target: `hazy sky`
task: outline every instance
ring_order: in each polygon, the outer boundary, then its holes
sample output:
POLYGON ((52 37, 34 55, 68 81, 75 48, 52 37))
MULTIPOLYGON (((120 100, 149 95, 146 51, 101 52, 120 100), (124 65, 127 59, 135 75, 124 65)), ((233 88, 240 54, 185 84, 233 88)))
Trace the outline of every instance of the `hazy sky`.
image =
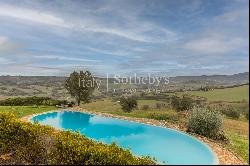
POLYGON ((52 0, 27 0, 0 0, 0 75, 62 75, 75 69, 85 68, 97 74, 114 73, 169 73, 169 75, 191 75, 214 74, 230 74, 248 71, 249 63, 249 0, 243 0, 80 0, 52 0))

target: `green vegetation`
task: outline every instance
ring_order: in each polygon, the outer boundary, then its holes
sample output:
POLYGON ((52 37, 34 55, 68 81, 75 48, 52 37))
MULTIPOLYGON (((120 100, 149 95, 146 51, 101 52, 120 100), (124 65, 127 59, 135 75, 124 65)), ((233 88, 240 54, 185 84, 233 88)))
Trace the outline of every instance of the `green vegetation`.
POLYGON ((241 135, 236 134, 232 132, 226 132, 226 136, 230 141, 227 145, 226 143, 226 147, 230 149, 243 159, 245 161, 249 163, 249 142, 248 138, 241 135))
POLYGON ((173 96, 171 99, 171 104, 174 109, 179 112, 180 111, 187 111, 191 109, 192 107, 193 109, 194 104, 194 100, 190 97, 186 95, 181 96, 183 97, 173 96))
POLYGON ((80 71, 79 73, 75 71, 74 72, 70 74, 70 76, 65 82, 65 87, 71 96, 72 97, 76 99, 78 106, 79 106, 81 101, 87 103, 90 101, 90 97, 94 91, 97 85, 96 84, 95 80, 89 71, 84 71, 86 72, 80 71))
POLYGON ((225 133, 227 138, 229 139, 229 143, 225 145, 227 146, 226 147, 233 151, 236 154, 244 160, 244 161, 249 162, 249 122, 245 120, 241 120, 229 119, 225 118, 223 124, 223 129, 225 133))
POLYGON ((208 106, 208 109, 212 109, 216 111, 220 112, 224 115, 229 118, 235 119, 239 119, 241 114, 241 112, 231 105, 220 104, 216 104, 214 105, 208 106))
POLYGON ((58 109, 57 107, 53 106, 0 106, 0 113, 3 112, 9 112, 14 114, 19 118, 27 115, 39 113, 50 111, 58 109))
POLYGON ((230 106, 226 108, 227 109, 222 110, 222 113, 226 115, 228 117, 235 119, 239 119, 240 115, 240 112, 235 109, 234 107, 230 106))
POLYGON ((38 97, 35 96, 31 97, 23 97, 9 98, 4 100, 0 100, 0 106, 30 106, 34 105, 39 106, 44 105, 49 106, 53 106, 62 104, 66 104, 68 102, 65 100, 58 100, 52 99, 48 97, 38 97))
POLYGON ((148 110, 150 108, 149 105, 144 105, 140 108, 143 110, 148 110))
POLYGON ((212 138, 217 138, 222 128, 222 118, 221 114, 217 111, 211 110, 205 109, 207 108, 202 108, 194 107, 192 111, 189 114, 188 119, 188 123, 187 125, 188 131, 201 135, 206 136, 212 138))
POLYGON ((117 102, 113 102, 109 99, 104 99, 98 101, 81 105, 81 107, 86 109, 89 111, 100 112, 112 114, 116 115, 132 117, 143 118, 147 118, 159 120, 166 120, 170 121, 174 123, 177 123, 179 119, 179 116, 177 112, 173 110, 166 107, 167 108, 162 108, 161 110, 154 108, 157 102, 159 101, 153 100, 138 100, 138 106, 136 106, 140 109, 135 109, 135 110, 129 113, 123 111, 119 103, 117 102), (142 110, 141 108, 147 103, 148 106, 149 104, 150 109, 146 110, 142 110))
POLYGON ((207 98, 208 101, 225 101, 229 102, 236 101, 241 101, 243 100, 248 101, 249 99, 249 85, 243 85, 245 86, 234 87, 232 88, 218 89, 207 91, 198 91, 184 92, 186 93, 197 96, 199 96, 207 98))
POLYGON ((131 96, 129 97, 121 97, 120 100, 120 104, 121 106, 123 111, 126 112, 130 112, 137 107, 137 101, 135 97, 131 96))
POLYGON ((108 145, 91 140, 77 133, 72 133, 68 131, 56 131, 48 126, 42 126, 38 124, 34 124, 22 122, 15 118, 13 114, 5 113, 0 113, 0 155, 6 154, 10 154, 13 161, 14 158, 14 164, 33 164, 37 165, 44 164, 55 164, 84 165, 148 165, 156 164, 148 157, 135 157, 127 150, 120 148, 114 144, 108 145))

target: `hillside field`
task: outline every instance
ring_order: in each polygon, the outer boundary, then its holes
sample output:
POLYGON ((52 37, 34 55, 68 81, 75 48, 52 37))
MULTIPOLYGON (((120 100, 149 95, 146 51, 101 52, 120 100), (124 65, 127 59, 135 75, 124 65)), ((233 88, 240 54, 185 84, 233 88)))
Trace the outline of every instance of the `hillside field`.
POLYGON ((184 92, 186 93, 197 96, 199 96, 207 98, 207 100, 212 102, 215 101, 224 101, 229 102, 244 101, 242 100, 248 101, 249 99, 249 85, 245 85, 241 86, 232 88, 218 89, 207 91, 198 91, 184 92))

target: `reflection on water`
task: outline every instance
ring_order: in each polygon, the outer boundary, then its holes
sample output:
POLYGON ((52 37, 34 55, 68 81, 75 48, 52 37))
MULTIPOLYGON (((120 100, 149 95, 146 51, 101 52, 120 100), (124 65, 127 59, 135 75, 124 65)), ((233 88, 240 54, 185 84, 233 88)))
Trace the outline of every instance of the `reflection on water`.
POLYGON ((130 148, 133 153, 137 155, 149 155, 154 157, 160 162, 164 161, 168 164, 213 164, 214 160, 213 156, 210 150, 205 146, 196 140, 181 133, 168 129, 152 126, 129 122, 124 120, 121 120, 94 115, 84 114, 85 113, 65 111, 63 112, 54 112, 40 115, 32 118, 32 121, 39 121, 39 123, 53 126, 54 127, 66 130, 78 131, 82 134, 92 139, 106 143, 116 142, 120 146, 126 148, 130 148))

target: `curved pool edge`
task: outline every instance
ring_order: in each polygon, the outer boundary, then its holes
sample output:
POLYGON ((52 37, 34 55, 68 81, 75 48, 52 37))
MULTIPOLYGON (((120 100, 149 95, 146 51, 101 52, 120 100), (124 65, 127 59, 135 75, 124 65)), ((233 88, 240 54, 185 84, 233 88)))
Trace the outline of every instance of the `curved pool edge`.
POLYGON ((32 123, 32 118, 33 118, 40 115, 56 112, 77 112, 85 114, 98 116, 108 118, 120 120, 125 121, 132 123, 143 124, 141 125, 151 126, 155 127, 160 128, 171 130, 185 136, 189 137, 189 138, 199 142, 200 143, 208 149, 211 153, 213 157, 214 162, 210 165, 218 165, 220 164, 219 159, 217 155, 209 145, 202 140, 198 138, 193 135, 191 135, 188 133, 184 131, 179 131, 179 130, 168 127, 166 127, 158 125, 149 124, 141 122, 125 119, 123 119, 120 115, 119 117, 121 118, 108 116, 93 113, 89 112, 79 111, 81 110, 67 109, 61 109, 59 110, 54 110, 46 112, 39 113, 31 115, 27 118, 27 122, 28 121, 32 123))

